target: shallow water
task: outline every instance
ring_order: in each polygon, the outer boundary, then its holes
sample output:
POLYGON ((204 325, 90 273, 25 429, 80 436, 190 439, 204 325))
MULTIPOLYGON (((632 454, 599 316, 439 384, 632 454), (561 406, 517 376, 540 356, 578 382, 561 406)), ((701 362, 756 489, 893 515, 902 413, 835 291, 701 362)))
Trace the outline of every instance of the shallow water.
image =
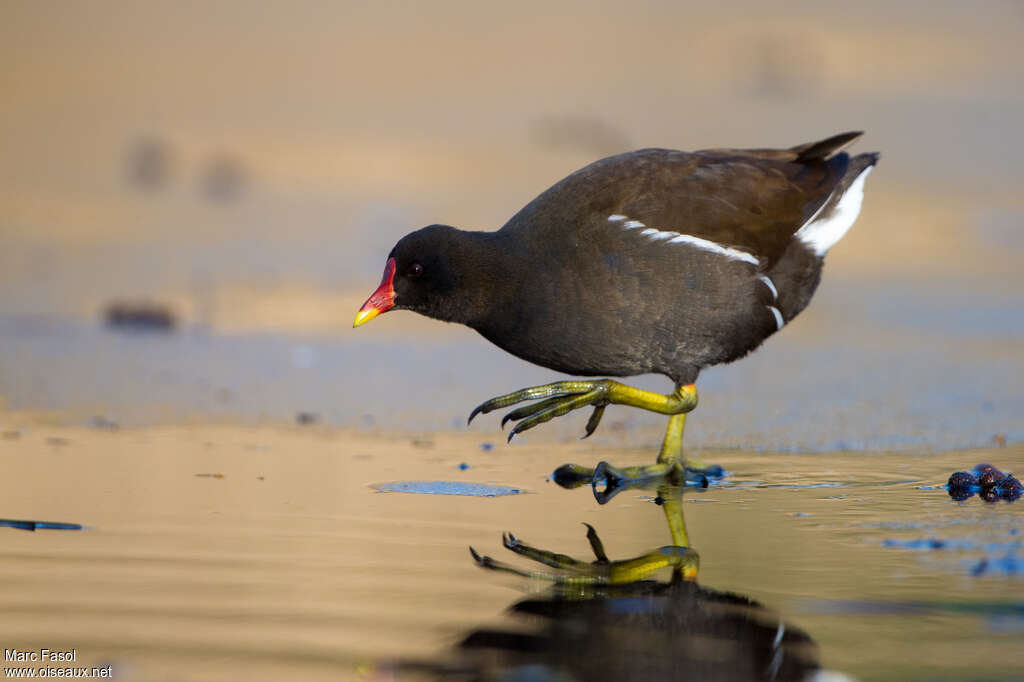
MULTIPOLYGON (((6 648, 76 648, 80 665, 113 665, 117 679, 412 679, 421 675, 396 666, 402 661, 451 665, 454 646, 474 629, 528 631, 538 624, 503 614, 512 603, 547 590, 546 581, 484 571, 473 563, 466 546, 531 571, 543 568, 501 549, 501 532, 509 531, 536 546, 586 559, 589 551, 581 521, 595 525, 612 560, 638 555, 669 543, 663 515, 645 491, 627 491, 600 507, 587 488, 565 492, 545 477, 563 462, 633 464, 650 461, 653 451, 594 446, 590 443, 493 445, 473 433, 405 436, 324 428, 203 426, 106 431, 49 426, 7 414, 0 450, 6 473, 2 492, 4 517, 82 523, 82 531, 0 529, 4 550, 0 558, 0 639, 6 648), (493 497, 380 493, 373 486, 390 482, 438 480, 522 488, 527 494, 493 497)), ((760 601, 774 634, 777 622, 814 640, 813 658, 826 668, 864 679, 1019 679, 1024 671, 1024 505, 951 500, 941 486, 951 472, 987 459, 1006 470, 1024 471, 1024 449, 1016 448, 934 454, 781 454, 705 451, 703 457, 727 467, 728 477, 704 491, 686 493, 684 506, 692 541, 700 556, 699 585, 760 601)))

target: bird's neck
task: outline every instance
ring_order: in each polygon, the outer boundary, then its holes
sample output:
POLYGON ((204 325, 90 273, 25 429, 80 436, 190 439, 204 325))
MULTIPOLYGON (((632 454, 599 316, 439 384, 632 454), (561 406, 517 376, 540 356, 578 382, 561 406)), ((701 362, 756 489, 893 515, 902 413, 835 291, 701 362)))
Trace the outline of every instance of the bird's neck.
POLYGON ((501 314, 515 298, 520 276, 520 258, 514 243, 499 232, 460 231, 457 239, 453 240, 450 256, 457 274, 457 286, 437 317, 446 321, 464 324, 478 330, 489 325, 492 317, 501 314))

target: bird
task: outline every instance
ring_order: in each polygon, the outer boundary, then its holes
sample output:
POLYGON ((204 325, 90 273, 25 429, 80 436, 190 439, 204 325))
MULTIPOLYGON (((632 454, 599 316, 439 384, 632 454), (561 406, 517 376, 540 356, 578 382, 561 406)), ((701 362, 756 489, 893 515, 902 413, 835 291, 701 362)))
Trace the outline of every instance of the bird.
MULTIPOLYGON (((579 408, 594 407, 583 437, 594 433, 608 404, 626 405, 666 415, 670 419, 656 464, 630 470, 632 479, 678 480, 686 464, 681 447, 685 416, 697 406, 696 380, 704 368, 738 360, 785 327, 807 306, 820 281, 826 253, 847 233, 860 212, 866 178, 880 158, 876 152, 851 155, 843 150, 864 133, 848 132, 788 148, 677 150, 651 147, 600 159, 568 175, 531 201, 496 231, 467 231, 435 223, 404 236, 388 254, 381 283, 356 314, 355 328, 390 310, 409 310, 439 320, 467 325, 503 350, 532 363, 579 378, 522 389, 481 403, 470 417, 534 400, 508 413, 501 422, 515 421, 508 438, 579 408), (612 379, 652 373, 669 377, 676 389, 669 395, 638 389, 612 379)), ((689 545, 680 507, 666 510, 674 545, 689 545)), ((595 470, 578 468, 595 483, 615 469, 601 464, 595 470)))

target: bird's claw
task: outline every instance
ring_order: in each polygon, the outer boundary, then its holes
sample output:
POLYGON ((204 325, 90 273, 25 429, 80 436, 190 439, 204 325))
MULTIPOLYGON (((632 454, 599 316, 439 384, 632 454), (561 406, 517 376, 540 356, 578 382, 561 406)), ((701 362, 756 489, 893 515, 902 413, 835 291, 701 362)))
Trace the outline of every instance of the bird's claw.
POLYGON ((595 528, 587 522, 582 522, 587 528, 587 538, 596 557, 594 564, 606 564, 610 563, 604 549, 603 544, 595 528))
POLYGON ((469 550, 474 561, 478 565, 483 568, 492 568, 493 560, 488 556, 482 556, 470 545, 469 550))
POLYGON ((594 409, 585 427, 585 432, 581 439, 585 439, 595 432, 603 416, 607 404, 596 404, 594 409))

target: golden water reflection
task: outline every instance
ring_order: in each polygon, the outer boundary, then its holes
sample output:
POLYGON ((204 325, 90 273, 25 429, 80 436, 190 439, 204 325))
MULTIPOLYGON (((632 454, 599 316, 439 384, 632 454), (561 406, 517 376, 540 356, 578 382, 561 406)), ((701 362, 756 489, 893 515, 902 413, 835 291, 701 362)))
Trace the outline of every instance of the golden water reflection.
MULTIPOLYGON (((195 425, 118 430, 57 426, 30 415, 2 413, 0 459, 7 468, 0 486, 4 518, 81 523, 83 531, 0 529, 0 640, 9 648, 78 648, 82 665, 112 665, 120 680, 363 680, 412 660, 446 666, 470 631, 525 633, 541 641, 573 644, 577 627, 594 627, 591 637, 618 640, 634 653, 604 662, 642 671, 646 665, 712 665, 701 658, 719 650, 744 651, 750 665, 764 671, 781 620, 787 633, 810 632, 822 667, 865 679, 901 680, 943 676, 1012 679, 1024 666, 1017 643, 1023 619, 1018 577, 995 569, 1020 552, 1020 504, 954 503, 940 486, 951 472, 987 460, 1005 470, 1024 471, 1022 448, 931 455, 699 453, 730 472, 723 482, 684 495, 688 532, 700 554, 699 582, 649 584, 591 590, 585 600, 554 592, 550 580, 483 571, 472 561, 468 546, 530 574, 554 569, 504 552, 497 540, 510 529, 519 541, 577 558, 592 553, 581 520, 599 529, 609 560, 641 556, 670 542, 663 512, 645 491, 626 491, 600 506, 589 489, 566 491, 546 479, 564 461, 649 462, 652 453, 574 440, 487 447, 478 434, 365 432, 310 426, 195 425), (509 486, 527 493, 492 498, 376 492, 384 481, 438 481, 509 486), (663 643, 704 626, 714 639, 722 622, 743 632, 735 643, 668 649, 663 643), (524 600, 567 612, 564 620, 504 615, 510 603, 524 600), (742 619, 722 593, 735 593, 767 607, 745 607, 742 619), (994 569, 976 576, 972 570, 987 558, 994 569)), ((784 633, 786 665, 817 660, 784 633)), ((520 655, 478 647, 474 656, 503 661, 520 655)), ((589 656, 557 665, 589 666, 589 656)))

